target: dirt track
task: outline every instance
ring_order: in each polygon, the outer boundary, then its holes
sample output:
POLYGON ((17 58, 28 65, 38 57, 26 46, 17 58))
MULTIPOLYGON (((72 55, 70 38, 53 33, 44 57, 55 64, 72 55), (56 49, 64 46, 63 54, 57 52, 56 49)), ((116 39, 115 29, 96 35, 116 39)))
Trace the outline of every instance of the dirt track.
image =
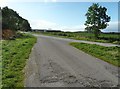
POLYGON ((36 35, 38 38, 37 42, 33 48, 25 70, 26 76, 25 83, 25 87, 94 87, 106 87, 117 86, 118 82, 118 68, 107 63, 101 60, 91 56, 69 45, 69 42, 73 41, 71 40, 66 40, 62 38, 62 39, 57 38, 53 37, 45 36, 40 36, 36 35))

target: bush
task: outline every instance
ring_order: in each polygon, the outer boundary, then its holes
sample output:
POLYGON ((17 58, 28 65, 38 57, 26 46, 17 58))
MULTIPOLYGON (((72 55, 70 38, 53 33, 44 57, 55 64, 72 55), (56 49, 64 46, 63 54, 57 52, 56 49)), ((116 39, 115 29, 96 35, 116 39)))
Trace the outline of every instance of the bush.
POLYGON ((11 39, 15 39, 14 38, 16 34, 16 32, 12 30, 8 29, 6 29, 2 31, 2 38, 7 40, 11 39))

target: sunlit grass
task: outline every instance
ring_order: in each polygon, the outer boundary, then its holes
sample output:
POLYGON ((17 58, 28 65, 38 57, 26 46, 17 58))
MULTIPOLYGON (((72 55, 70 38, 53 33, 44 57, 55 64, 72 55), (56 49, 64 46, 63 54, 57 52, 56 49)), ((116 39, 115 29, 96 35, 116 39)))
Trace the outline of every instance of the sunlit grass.
POLYGON ((91 55, 101 59, 116 66, 120 66, 120 62, 119 64, 120 60, 120 54, 119 56, 120 47, 107 47, 101 46, 94 44, 79 43, 71 43, 69 44, 89 54, 91 54, 91 55))
POLYGON ((25 85, 23 84, 24 78, 24 68, 26 64, 26 61, 29 57, 29 55, 31 51, 31 49, 36 41, 36 38, 30 35, 25 34, 23 35, 19 38, 18 38, 15 40, 6 40, 2 42, 2 81, 3 87, 9 87, 10 89, 14 89, 16 87, 22 87, 25 85))

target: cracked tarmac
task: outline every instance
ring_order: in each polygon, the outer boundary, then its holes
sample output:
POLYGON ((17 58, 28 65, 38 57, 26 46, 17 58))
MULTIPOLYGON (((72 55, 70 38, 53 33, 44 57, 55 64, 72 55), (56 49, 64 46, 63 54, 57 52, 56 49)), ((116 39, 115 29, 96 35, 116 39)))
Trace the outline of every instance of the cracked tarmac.
POLYGON ((64 40, 55 39, 51 37, 47 36, 37 36, 38 39, 37 42, 33 48, 29 59, 26 66, 25 71, 25 77, 26 75, 25 83, 25 87, 116 87, 118 84, 118 68, 112 65, 94 57, 83 52, 69 45, 69 42, 64 40))

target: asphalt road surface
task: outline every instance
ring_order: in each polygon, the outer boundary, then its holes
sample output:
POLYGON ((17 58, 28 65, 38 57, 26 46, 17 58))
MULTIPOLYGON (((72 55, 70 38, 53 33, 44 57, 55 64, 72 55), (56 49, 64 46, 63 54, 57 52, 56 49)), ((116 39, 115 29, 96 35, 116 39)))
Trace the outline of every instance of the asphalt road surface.
POLYGON ((25 78, 26 76, 25 83, 25 87, 113 87, 118 85, 118 68, 114 66, 99 59, 85 53, 69 45, 70 42, 73 42, 73 40, 61 38, 51 37, 50 36, 36 35, 38 39, 37 38, 37 42, 33 48, 26 66, 25 71, 25 78))

